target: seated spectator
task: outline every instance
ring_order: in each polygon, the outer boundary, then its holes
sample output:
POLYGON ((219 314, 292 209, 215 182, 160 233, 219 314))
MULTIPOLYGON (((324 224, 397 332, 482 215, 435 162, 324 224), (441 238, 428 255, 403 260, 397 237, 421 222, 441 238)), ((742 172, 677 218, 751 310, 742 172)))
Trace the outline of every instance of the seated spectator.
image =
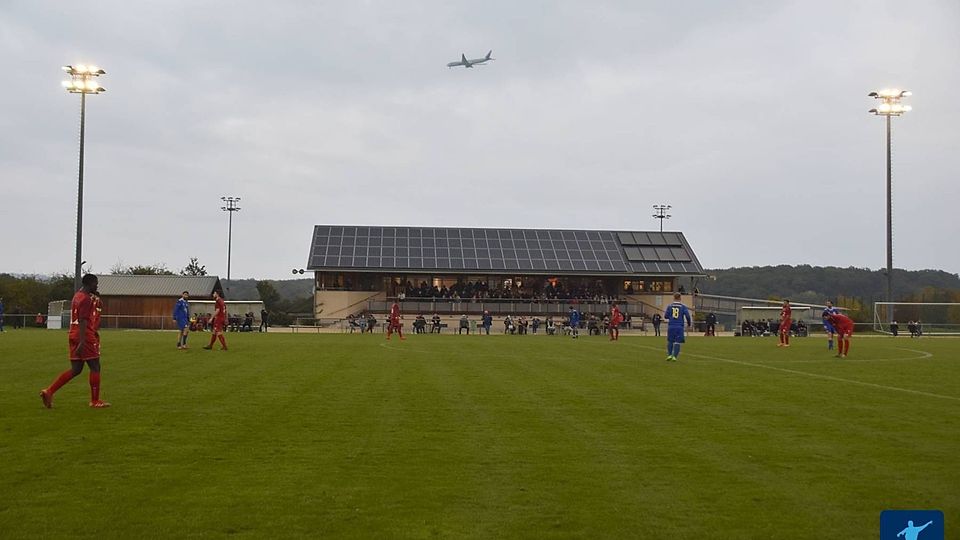
POLYGON ((441 319, 438 314, 435 313, 431 320, 432 320, 432 328, 431 332, 439 334, 441 333, 441 319))
POLYGON ((459 325, 458 334, 462 334, 465 329, 469 336, 470 331, 469 320, 466 314, 463 314, 459 321, 459 325))

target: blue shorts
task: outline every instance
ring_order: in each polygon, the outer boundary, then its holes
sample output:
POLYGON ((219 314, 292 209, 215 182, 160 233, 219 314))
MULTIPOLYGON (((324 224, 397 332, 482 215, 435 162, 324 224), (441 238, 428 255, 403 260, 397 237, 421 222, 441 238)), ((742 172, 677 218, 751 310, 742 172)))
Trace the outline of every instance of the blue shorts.
POLYGON ((189 320, 177 320, 176 322, 178 327, 180 331, 182 331, 189 326, 189 320))
POLYGON ((830 334, 834 334, 837 333, 835 329, 832 325, 832 324, 828 322, 824 322, 823 324, 825 332, 830 334))
POLYGON ((685 341, 684 328, 669 327, 668 330, 667 339, 668 343, 684 343, 685 341))

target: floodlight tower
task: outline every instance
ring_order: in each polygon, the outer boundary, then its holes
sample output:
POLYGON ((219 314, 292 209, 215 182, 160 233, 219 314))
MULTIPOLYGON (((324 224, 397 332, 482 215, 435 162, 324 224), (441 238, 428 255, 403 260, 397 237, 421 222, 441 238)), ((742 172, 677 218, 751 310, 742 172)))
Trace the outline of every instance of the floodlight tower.
POLYGON ((71 76, 71 80, 62 82, 63 87, 70 93, 81 95, 78 186, 77 219, 75 265, 75 285, 74 290, 79 290, 81 286, 81 269, 83 191, 84 154, 85 132, 85 99, 87 94, 99 94, 106 90, 98 84, 97 77, 106 74, 104 70, 96 66, 81 64, 63 66, 62 69, 71 76))
POLYGON ((239 197, 220 197, 226 206, 221 206, 221 210, 227 211, 229 216, 228 235, 228 257, 227 280, 230 280, 231 268, 232 231, 232 214, 241 210, 241 208, 236 204, 242 199, 239 197))
POLYGON ((663 223, 664 219, 670 219, 672 216, 666 213, 673 207, 670 205, 659 204, 657 205, 653 205, 655 212, 652 217, 660 220, 660 232, 664 231, 663 230, 663 223))
MULTIPOLYGON (((901 99, 912 95, 911 91, 896 89, 884 89, 869 93, 868 96, 879 100, 880 104, 875 108, 869 110, 869 112, 886 118, 886 200, 887 204, 886 211, 887 250, 886 271, 886 302, 893 302, 892 285, 893 256, 892 251, 892 174, 891 151, 891 117, 899 116, 912 110, 912 106, 902 104, 901 99)), ((891 307, 888 311, 888 322, 893 321, 893 311, 891 307)))

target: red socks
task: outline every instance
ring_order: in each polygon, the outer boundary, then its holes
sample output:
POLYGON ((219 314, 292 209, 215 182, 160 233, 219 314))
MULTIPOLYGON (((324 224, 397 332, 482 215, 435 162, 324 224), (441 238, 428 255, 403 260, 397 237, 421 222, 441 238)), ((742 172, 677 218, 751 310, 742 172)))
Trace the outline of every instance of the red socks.
POLYGON ((54 381, 47 389, 48 393, 52 395, 59 389, 68 382, 74 377, 72 370, 67 370, 59 375, 54 381))
POLYGON ((100 393, 100 385, 101 375, 99 372, 95 372, 91 371, 89 375, 89 382, 91 390, 91 402, 98 402, 100 393))
POLYGON ((211 347, 215 344, 217 338, 217 334, 215 332, 211 337, 211 338, 210 342, 208 346, 211 347))
POLYGON ((223 349, 227 349, 227 345, 224 337, 223 334, 219 334, 218 337, 223 349))

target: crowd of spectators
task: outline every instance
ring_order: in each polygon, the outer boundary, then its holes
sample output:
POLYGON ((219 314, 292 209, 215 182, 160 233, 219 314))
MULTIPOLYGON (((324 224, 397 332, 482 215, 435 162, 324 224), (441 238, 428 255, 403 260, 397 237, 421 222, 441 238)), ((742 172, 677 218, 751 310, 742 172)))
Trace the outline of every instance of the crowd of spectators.
MULTIPOLYGON (((741 336, 754 337, 763 337, 777 334, 779 330, 779 321, 768 319, 755 321, 751 320, 744 320, 741 324, 741 336)), ((798 337, 807 337, 809 333, 808 327, 803 320, 791 322, 791 335, 798 337)))
POLYGON ((622 299, 615 293, 600 283, 566 283, 557 280, 549 281, 506 285, 501 283, 493 286, 484 281, 459 281, 449 287, 445 286, 428 285, 425 281, 417 285, 407 281, 398 293, 399 299, 443 299, 464 301, 490 299, 517 299, 534 301, 545 300, 575 300, 605 302, 622 299))

